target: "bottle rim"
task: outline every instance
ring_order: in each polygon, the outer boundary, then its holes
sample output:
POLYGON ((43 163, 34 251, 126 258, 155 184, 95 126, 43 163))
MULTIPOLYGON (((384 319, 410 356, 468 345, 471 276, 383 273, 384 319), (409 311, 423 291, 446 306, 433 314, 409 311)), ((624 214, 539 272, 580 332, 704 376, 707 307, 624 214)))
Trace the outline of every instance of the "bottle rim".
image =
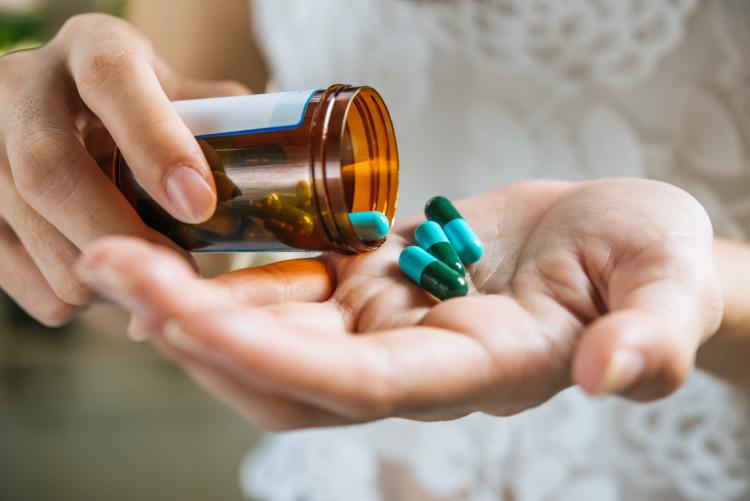
POLYGON ((363 242, 357 235, 348 216, 350 212, 377 211, 383 213, 393 228, 398 201, 399 169, 398 150, 392 120, 384 101, 378 92, 371 87, 335 84, 324 91, 312 120, 311 163, 313 192, 323 227, 334 250, 345 253, 359 253, 375 250, 383 244, 387 237, 373 242, 363 242), (355 156, 364 160, 345 166, 342 157, 344 140, 347 133, 350 137, 355 156))

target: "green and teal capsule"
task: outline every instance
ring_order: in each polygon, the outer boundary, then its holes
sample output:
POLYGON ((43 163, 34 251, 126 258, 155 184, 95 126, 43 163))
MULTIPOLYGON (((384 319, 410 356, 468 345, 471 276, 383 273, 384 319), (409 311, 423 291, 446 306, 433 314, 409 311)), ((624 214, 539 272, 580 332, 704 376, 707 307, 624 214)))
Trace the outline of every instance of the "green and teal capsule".
POLYGON ((410 246, 403 250, 399 259, 399 266, 406 275, 425 290, 439 299, 443 300, 456 297, 466 296, 468 292, 468 287, 465 277, 459 274, 419 246, 410 246))
POLYGON ((437 223, 433 221, 425 221, 416 228, 415 235, 415 240, 419 246, 434 256, 439 260, 461 275, 465 275, 465 268, 461 260, 449 240, 442 227, 437 223))
POLYGON ((483 253, 483 246, 481 241, 461 215, 447 198, 441 196, 437 196, 429 200, 425 207, 425 214, 428 219, 436 222, 441 225, 450 242, 453 246, 456 252, 464 264, 471 264, 477 262, 481 257, 483 253))
POLYGON ((390 230, 390 224, 388 219, 383 213, 375 211, 349 213, 349 218, 355 232, 361 241, 366 242, 376 242, 387 237, 390 230))

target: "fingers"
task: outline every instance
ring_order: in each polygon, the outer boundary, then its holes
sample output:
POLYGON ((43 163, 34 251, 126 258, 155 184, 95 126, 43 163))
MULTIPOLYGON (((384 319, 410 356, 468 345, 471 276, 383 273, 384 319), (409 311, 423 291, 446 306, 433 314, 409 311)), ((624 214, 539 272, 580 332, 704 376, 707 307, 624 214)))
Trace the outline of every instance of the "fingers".
MULTIPOLYGON (((471 335, 463 335, 438 327, 415 327, 355 336, 345 331, 341 313, 333 303, 292 303, 262 308, 240 307, 213 294, 198 290, 184 270, 166 271, 167 262, 158 264, 153 255, 147 259, 133 247, 122 249, 119 258, 102 246, 86 256, 81 265, 84 278, 98 290, 140 316, 149 315, 152 322, 160 317, 166 340, 174 347, 209 365, 228 368, 260 390, 327 410, 353 421, 372 419, 398 414, 428 413, 435 408, 454 410, 465 408, 490 388, 515 386, 505 383, 518 375, 517 365, 504 364, 501 385, 491 369, 495 361, 487 352, 487 347, 471 335), (142 273, 126 264, 127 256, 140 265, 142 273), (128 270, 127 284, 121 278, 111 279, 112 269, 120 277, 128 270), (159 315, 154 315, 154 305, 159 305, 159 315)), ((490 312, 504 317, 507 310, 490 301, 478 311, 483 331, 495 322, 486 315, 490 312)), ((519 353, 508 350, 510 357, 517 357, 519 353)))
POLYGON ((45 325, 52 327, 64 324, 78 310, 75 306, 68 304, 61 300, 51 288, 11 229, 4 221, 0 221, 0 280, 0 287, 22 308, 30 315, 45 325))
POLYGON ((212 395, 226 403, 246 419, 267 430, 278 431, 315 427, 352 424, 352 422, 328 411, 262 390, 244 377, 242 371, 223 361, 220 356, 204 352, 196 354, 192 349, 185 349, 179 341, 174 342, 175 334, 174 328, 168 325, 160 332, 159 327, 151 327, 135 315, 131 320, 128 330, 130 337, 137 342, 147 339, 167 358, 181 365, 192 378, 212 395))
MULTIPOLYGON (((632 276, 643 275, 657 277, 624 290, 622 296, 614 302, 612 313, 603 316, 585 329, 574 356, 572 373, 574 381, 591 394, 619 393, 636 400, 646 401, 664 397, 677 389, 693 369, 697 350, 701 343, 717 330, 721 317, 719 285, 707 276, 698 276, 693 272, 702 265, 686 261, 676 254, 662 261, 643 268, 636 274, 631 270, 624 271, 632 276), (714 309, 705 305, 717 305, 714 309)), ((713 262, 709 255, 703 265, 713 262)))
POLYGON ((14 238, 20 241, 28 255, 34 262, 38 271, 42 274, 56 295, 67 304, 80 306, 86 304, 90 298, 90 294, 74 275, 73 266, 80 253, 76 247, 69 240, 31 208, 14 190, 12 181, 5 171, 0 169, 0 212, 14 232, 14 238))
POLYGON ((163 312, 176 307, 198 310, 224 304, 231 299, 229 293, 223 288, 198 280, 194 269, 177 254, 163 247, 154 245, 138 239, 123 237, 109 237, 98 242, 85 251, 84 255, 77 265, 77 274, 82 281, 110 298, 120 303, 147 323, 158 323, 163 320, 163 312))
MULTIPOLYGON (((139 236, 173 246, 168 239, 147 228, 114 185, 101 170, 80 141, 72 112, 63 96, 43 91, 46 82, 34 82, 17 97, 11 112, 15 119, 3 130, 8 164, 2 166, 2 176, 7 174, 5 169, 9 168, 12 179, 3 177, 2 195, 0 202, 0 210, 24 238, 22 225, 13 223, 14 219, 27 218, 27 205, 49 223, 49 229, 56 228, 77 247, 81 248, 96 238, 106 234, 127 234, 139 236)), ((56 232, 51 231, 50 241, 56 232)))
POLYGON ((78 250, 96 238, 109 234, 126 234, 138 236, 172 247, 177 247, 171 241, 146 226, 110 180, 106 177, 78 139, 73 119, 62 98, 55 95, 40 95, 32 92, 26 99, 21 99, 15 108, 16 121, 6 131, 7 160, 0 158, 0 213, 14 229, 41 271, 61 298, 73 304, 83 304, 89 296, 73 278, 71 265, 78 256, 78 250))
POLYGON ((277 393, 342 415, 352 420, 367 419, 392 415, 394 396, 389 379, 383 351, 346 336, 321 335, 314 330, 307 332, 301 328, 293 331, 278 317, 259 309, 224 308, 204 310, 201 315, 184 312, 173 316, 167 325, 165 334, 170 344, 191 355, 210 364, 232 368, 243 373, 248 380, 265 391, 277 393))
POLYGON ((583 389, 592 394, 622 393, 639 400, 650 400, 668 395, 680 386, 692 368, 697 343, 693 340, 683 338, 669 325, 667 320, 656 315, 637 310, 615 312, 602 318, 585 331, 575 355, 573 369, 573 378, 583 389))
MULTIPOLYGON (((316 328, 320 321, 304 310, 298 311, 291 304, 282 316, 257 308, 220 308, 212 311, 186 312, 174 316, 168 326, 167 338, 171 344, 207 362, 232 367, 259 388, 333 412, 355 422, 397 415, 429 414, 438 409, 443 412, 467 408, 476 403, 480 394, 495 386, 491 369, 491 360, 482 344, 471 337, 433 327, 414 327, 355 336, 345 332, 316 328), (298 317, 294 326, 288 319, 298 317), (301 325, 305 319, 309 319, 308 326, 301 325)), ((310 305, 323 309, 326 304, 310 305)))
MULTIPOLYGON (((436 408, 447 410, 464 409, 481 398, 493 398, 502 392, 510 399, 522 394, 518 382, 527 375, 518 361, 527 355, 523 343, 512 342, 518 332, 528 328, 512 319, 519 314, 519 307, 509 299, 485 296, 443 303, 446 309, 431 316, 423 326, 354 335, 346 331, 342 313, 334 303, 288 303, 264 308, 237 306, 222 287, 198 281, 187 266, 163 250, 131 239, 112 238, 95 245, 82 260, 79 268, 82 278, 94 288, 165 332, 169 344, 209 365, 233 368, 260 390, 325 409, 354 421, 398 414, 426 413, 436 408), (457 315, 468 308, 471 314, 457 315)), ((542 369, 542 357, 531 353, 542 369)))
POLYGON ((226 290, 230 297, 239 304, 256 305, 265 305, 292 302, 319 302, 327 300, 332 294, 334 287, 332 276, 326 261, 319 259, 300 259, 277 262, 264 266, 239 270, 225 274, 211 280, 212 283, 226 290))
POLYGON ((316 259, 291 260, 260 267, 236 271, 210 280, 198 280, 193 270, 174 253, 164 248, 131 238, 111 237, 98 242, 88 249, 78 267, 79 272, 95 284, 99 283, 95 277, 89 277, 90 272, 102 270, 109 278, 117 274, 116 284, 126 283, 129 292, 140 297, 149 309, 148 318, 165 317, 177 311, 199 310, 234 303, 259 305, 291 301, 319 301, 329 298, 333 287, 331 277, 324 261, 316 259))
POLYGON ((70 21, 60 33, 61 46, 80 96, 88 108, 97 115, 119 146, 126 161, 140 183, 153 199, 175 217, 187 223, 199 223, 209 218, 216 207, 215 186, 207 163, 194 137, 169 102, 154 68, 156 57, 147 42, 125 22, 104 16, 87 15, 70 21), (76 37, 67 35, 78 30, 87 30, 88 37, 76 37))
POLYGON ((153 345, 166 357, 180 364, 192 378, 212 395, 226 403, 246 419, 267 430, 276 431, 315 427, 351 424, 351 422, 322 409, 262 391, 247 381, 239 374, 226 368, 208 364, 173 345, 160 335, 151 336, 153 345))

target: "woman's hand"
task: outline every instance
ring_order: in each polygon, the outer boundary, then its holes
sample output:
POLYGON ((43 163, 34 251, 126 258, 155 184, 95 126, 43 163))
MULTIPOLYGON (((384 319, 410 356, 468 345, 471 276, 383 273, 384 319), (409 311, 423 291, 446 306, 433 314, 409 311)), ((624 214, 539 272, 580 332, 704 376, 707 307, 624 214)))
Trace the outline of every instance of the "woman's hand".
POLYGON ((217 199, 209 167, 195 139, 169 104, 170 99, 241 93, 246 89, 230 82, 211 84, 181 80, 153 52, 147 40, 125 22, 105 15, 91 14, 71 18, 50 43, 38 49, 13 53, 0 58, 0 263, 0 286, 35 318, 49 325, 61 324, 90 299, 88 291, 73 277, 72 268, 81 247, 106 234, 127 234, 169 244, 167 239, 146 227, 96 163, 110 159, 116 142, 144 189, 171 214, 184 222, 200 222, 211 216, 217 199))
POLYGON ((504 416, 538 404, 575 382, 591 393, 619 393, 638 400, 658 399, 677 388, 692 368, 697 347, 717 330, 722 316, 722 301, 712 251, 712 229, 705 211, 691 196, 669 185, 645 180, 609 180, 574 184, 538 181, 512 185, 456 204, 486 244, 485 257, 469 271, 476 290, 468 296, 439 303, 403 276, 397 265, 398 254, 412 240, 413 220, 377 252, 355 256, 327 255, 317 259, 291 261, 240 271, 212 280, 199 280, 188 266, 166 250, 131 239, 113 238, 92 245, 79 266, 80 276, 90 285, 130 310, 137 318, 137 332, 150 334, 153 343, 217 395, 229 401, 252 420, 273 429, 360 422, 390 416, 438 419, 458 417, 477 410, 504 416))

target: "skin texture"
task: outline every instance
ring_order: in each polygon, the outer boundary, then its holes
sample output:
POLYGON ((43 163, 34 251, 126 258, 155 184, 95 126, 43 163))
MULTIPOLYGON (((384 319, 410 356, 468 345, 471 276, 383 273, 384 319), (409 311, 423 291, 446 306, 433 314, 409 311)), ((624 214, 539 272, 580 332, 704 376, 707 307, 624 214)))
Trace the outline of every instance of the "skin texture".
POLYGON ((748 245, 721 239, 714 239, 714 252, 716 256, 725 303, 723 319, 719 332, 705 343, 700 349, 697 362, 700 367, 713 373, 750 393, 750 371, 747 364, 750 359, 750 249, 748 245))
POLYGON ((407 221, 379 252, 355 256, 330 255, 240 271, 203 281, 177 256, 163 248, 128 238, 107 239, 90 246, 78 268, 80 279, 134 313, 133 336, 147 336, 164 354, 183 365, 195 379, 257 424, 274 429, 354 423, 395 415, 429 420, 455 418, 477 410, 505 416, 539 404, 573 383, 592 393, 620 393, 637 400, 651 400, 672 392, 692 369, 697 348, 719 328, 723 304, 713 253, 711 225, 703 209, 691 196, 669 185, 646 180, 612 180, 571 184, 540 181, 515 184, 456 204, 484 242, 487 254, 469 270, 473 288, 469 296, 439 303, 404 277, 395 263, 401 250, 410 243, 417 220, 407 221))
POLYGON ((110 166, 115 142, 144 189, 174 217, 186 222, 200 222, 211 216, 216 204, 215 185, 207 163, 195 139, 173 109, 168 100, 247 93, 245 86, 232 82, 205 82, 180 78, 155 53, 147 39, 122 20, 99 14, 89 14, 71 18, 49 44, 34 50, 13 53, 0 58, 0 255, 5 258, 0 273, 0 287, 43 324, 54 325, 65 323, 77 310, 91 301, 91 294, 73 275, 73 264, 83 246, 104 235, 123 234, 171 245, 167 239, 146 227, 99 166, 110 166))

